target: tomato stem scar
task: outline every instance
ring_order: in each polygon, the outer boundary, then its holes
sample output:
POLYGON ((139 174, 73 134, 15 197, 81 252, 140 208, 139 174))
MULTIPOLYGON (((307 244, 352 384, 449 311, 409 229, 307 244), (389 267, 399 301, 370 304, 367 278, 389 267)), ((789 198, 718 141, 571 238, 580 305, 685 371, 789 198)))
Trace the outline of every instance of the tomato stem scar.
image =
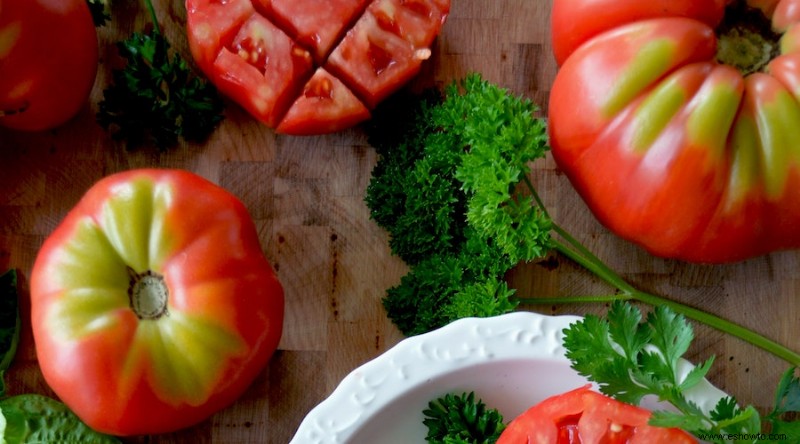
POLYGON ((779 43, 781 35, 773 31, 769 18, 759 9, 748 6, 745 1, 737 0, 727 7, 724 18, 716 30, 718 42, 716 58, 718 62, 734 67, 746 76, 751 73, 763 71, 769 63, 773 59, 781 52, 779 43))
POLYGON ((169 291, 163 276, 149 270, 139 274, 128 266, 128 272, 130 276, 130 282, 128 290, 128 294, 131 308, 134 311, 138 318, 143 320, 150 319, 154 320, 168 314, 167 305, 169 291))

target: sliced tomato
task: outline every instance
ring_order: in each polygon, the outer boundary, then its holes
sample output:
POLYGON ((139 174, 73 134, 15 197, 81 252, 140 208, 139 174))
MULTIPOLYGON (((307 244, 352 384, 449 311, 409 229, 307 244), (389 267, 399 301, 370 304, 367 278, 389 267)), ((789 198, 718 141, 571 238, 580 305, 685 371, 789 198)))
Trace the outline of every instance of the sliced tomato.
POLYGON ((322 63, 328 55, 336 42, 340 39, 350 26, 363 11, 367 4, 368 0, 329 0, 322 2, 318 0, 255 0, 267 13, 272 15, 279 26, 284 29, 299 43, 310 49, 317 62, 322 63), (321 20, 326 17, 330 20, 321 20))
POLYGON ((338 79, 330 74, 323 68, 318 68, 314 75, 305 86, 303 94, 299 96, 277 128, 278 132, 288 134, 303 135, 335 132, 352 126, 370 118, 371 114, 364 104, 338 79))
POLYGON ((369 117, 368 111, 418 73, 421 63, 431 56, 430 46, 449 14, 450 0, 257 0, 187 0, 187 28, 190 47, 197 64, 217 87, 263 123, 280 131, 324 133, 344 129, 369 117), (326 85, 332 85, 330 100, 307 94, 326 90, 326 85))
POLYGON ((526 411, 510 423, 498 440, 496 444, 526 444, 530 443, 555 444, 681 444, 698 443, 696 439, 686 432, 676 428, 662 428, 648 425, 650 411, 615 400, 592 390, 590 384, 580 388, 548 398, 526 411))
POLYGON ((373 108, 381 101, 417 74, 423 61, 430 57, 430 50, 427 48, 450 10, 430 2, 399 0, 378 0, 372 3, 329 58, 327 68, 342 78, 366 103, 368 107, 373 108))

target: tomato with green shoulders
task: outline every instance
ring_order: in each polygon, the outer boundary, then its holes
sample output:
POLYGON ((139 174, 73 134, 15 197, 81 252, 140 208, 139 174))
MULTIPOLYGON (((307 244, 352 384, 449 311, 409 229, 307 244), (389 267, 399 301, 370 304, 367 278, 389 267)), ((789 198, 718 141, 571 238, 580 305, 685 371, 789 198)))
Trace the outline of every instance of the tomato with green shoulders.
POLYGON ((108 175, 92 186, 43 243, 30 277, 31 319, 37 357, 45 380, 59 398, 89 426, 101 432, 122 436, 171 432, 198 423, 234 402, 263 370, 278 345, 282 330, 284 303, 282 287, 263 253, 257 230, 244 205, 228 191, 196 174, 181 170, 140 169, 108 175))
POLYGON ((552 14, 553 51, 559 66, 549 99, 549 134, 554 159, 600 222, 620 236, 638 244, 657 256, 703 263, 735 262, 778 250, 800 248, 800 192, 800 130, 800 4, 795 0, 554 0, 552 14))

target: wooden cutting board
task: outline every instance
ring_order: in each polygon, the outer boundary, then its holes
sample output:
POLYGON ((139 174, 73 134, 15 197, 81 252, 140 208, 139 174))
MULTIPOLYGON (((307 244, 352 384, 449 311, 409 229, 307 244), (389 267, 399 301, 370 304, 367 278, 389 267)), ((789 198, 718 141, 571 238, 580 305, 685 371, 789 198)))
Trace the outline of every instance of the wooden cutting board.
MULTIPOLYGON (((186 144, 163 153, 149 147, 131 151, 111 140, 92 118, 117 59, 113 43, 145 28, 149 20, 141 2, 115 2, 111 25, 99 29, 101 61, 94 91, 83 112, 65 126, 44 133, 18 133, 0 129, 0 268, 15 267, 22 274, 23 311, 27 313, 27 279, 40 244, 92 183, 106 174, 137 167, 171 167, 191 170, 227 188, 245 203, 259 227, 263 247, 286 290, 286 321, 279 350, 248 392, 234 405, 196 427, 173 434, 129 439, 135 443, 287 443, 308 411, 328 396, 346 374, 403 339, 387 318, 380 303, 386 288, 397 284, 408 268, 388 250, 387 235, 371 221, 363 197, 376 156, 359 128, 321 137, 278 136, 231 103, 224 121, 205 144, 186 144)), ((533 178, 554 219, 639 288, 674 298, 734 320, 793 348, 800 349, 798 254, 789 251, 726 266, 702 266, 657 259, 612 235, 597 223, 549 158, 535 164, 533 178)), ((516 93, 530 97, 545 109, 556 67, 550 52, 548 29, 550 2, 543 0, 454 0, 449 18, 418 81, 443 85, 474 71, 516 93)), ((775 385, 787 366, 780 360, 721 333, 699 325, 691 357, 699 361, 714 353, 718 358, 709 379, 746 403, 765 409, 771 404, 775 385)), ((516 268, 507 279, 523 295, 538 296, 604 294, 610 289, 563 257, 554 255, 544 264, 529 264, 516 268)), ((28 324, 16 360, 7 377, 11 393, 51 393, 39 372, 28 324)), ((186 13, 181 0, 155 1, 160 23, 174 47, 188 57, 184 28, 186 13)), ((524 307, 548 314, 602 312, 604 306, 578 305, 524 307)))

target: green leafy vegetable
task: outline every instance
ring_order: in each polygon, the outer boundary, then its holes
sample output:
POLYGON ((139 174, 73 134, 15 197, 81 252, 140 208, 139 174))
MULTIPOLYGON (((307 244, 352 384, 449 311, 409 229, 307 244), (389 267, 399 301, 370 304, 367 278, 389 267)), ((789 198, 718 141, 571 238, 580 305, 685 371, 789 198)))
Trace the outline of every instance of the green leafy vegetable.
POLYGON ((744 340, 776 355, 795 366, 800 365, 800 354, 754 332, 712 314, 635 288, 550 218, 529 178, 531 162, 543 157, 548 151, 545 122, 535 117, 536 107, 530 100, 514 96, 504 89, 485 81, 477 74, 470 74, 462 82, 450 84, 442 94, 430 90, 419 96, 398 95, 379 106, 367 128, 369 139, 379 156, 365 198, 374 221, 390 233, 390 249, 411 267, 398 285, 387 290, 383 303, 388 315, 404 334, 413 335, 430 331, 461 317, 498 315, 514 310, 520 303, 543 304, 636 300, 655 306, 662 306, 744 340), (526 299, 516 295, 515 289, 504 286, 504 274, 519 263, 540 259, 553 250, 575 262, 613 287, 609 295, 526 299))
POLYGON ((765 416, 766 421, 770 424, 772 435, 785 435, 792 438, 784 442, 791 443, 800 442, 800 421, 795 420, 800 412, 800 381, 795 374, 797 369, 793 367, 785 372, 782 377, 776 390, 775 403, 774 409, 765 416))
POLYGON ((0 276, 0 443, 73 443, 104 444, 121 443, 117 438, 99 433, 89 428, 61 402, 38 394, 24 394, 6 397, 5 392, 4 373, 9 368, 17 349, 21 324, 18 306, 17 277, 16 272, 12 269, 0 276))
POLYGON ((505 427, 502 416, 498 410, 489 408, 472 393, 459 395, 447 394, 430 402, 427 409, 423 411, 425 418, 422 423, 429 429, 425 441, 431 444, 490 444, 496 442, 505 427))
POLYGON ((127 141, 129 149, 145 143, 150 137, 161 150, 176 145, 180 137, 189 141, 201 141, 207 138, 221 120, 224 103, 211 84, 194 75, 186 61, 177 53, 170 56, 170 44, 160 31, 155 13, 150 0, 145 0, 155 27, 149 34, 135 33, 128 39, 118 43, 119 54, 127 61, 125 68, 113 71, 113 84, 104 91, 104 98, 99 104, 97 120, 102 127, 113 132, 114 139, 127 141))
POLYGON ((390 316, 405 334, 424 333, 463 316, 491 315, 512 310, 518 303, 509 299, 513 294, 502 281, 503 274, 520 261, 533 259, 549 248, 550 220, 532 204, 531 198, 515 193, 515 185, 529 173, 527 161, 543 156, 546 150, 545 126, 541 121, 533 118, 536 107, 529 101, 512 97, 505 91, 483 80, 477 75, 470 75, 460 86, 452 84, 443 98, 429 92, 417 104, 403 96, 390 100, 389 112, 377 111, 370 140, 381 156, 367 191, 366 200, 374 220, 390 232, 392 250, 413 267, 399 286, 389 289, 383 303, 390 316), (399 114, 407 114, 399 121, 414 122, 388 138, 382 128, 392 126, 399 114))
POLYGON ((706 413, 686 396, 686 392, 692 389, 705 377, 713 362, 713 357, 692 368, 683 376, 681 369, 681 359, 688 349, 694 337, 693 329, 683 316, 662 305, 649 312, 643 323, 640 310, 629 304, 616 301, 611 306, 605 319, 591 315, 565 329, 564 346, 574 369, 591 381, 597 382, 602 392, 627 403, 638 405, 644 396, 653 395, 677 408, 678 412, 655 411, 651 419, 651 424, 664 427, 678 427, 705 439, 715 434, 758 433, 761 429, 759 414, 754 407, 739 408, 734 398, 726 397, 719 402, 713 411, 706 413))
POLYGON ((45 396, 33 394, 27 394, 10 397, 0 400, 0 411, 6 420, 4 438, 8 443, 71 443, 104 444, 121 443, 117 438, 99 433, 91 429, 79 420, 64 404, 45 396))

